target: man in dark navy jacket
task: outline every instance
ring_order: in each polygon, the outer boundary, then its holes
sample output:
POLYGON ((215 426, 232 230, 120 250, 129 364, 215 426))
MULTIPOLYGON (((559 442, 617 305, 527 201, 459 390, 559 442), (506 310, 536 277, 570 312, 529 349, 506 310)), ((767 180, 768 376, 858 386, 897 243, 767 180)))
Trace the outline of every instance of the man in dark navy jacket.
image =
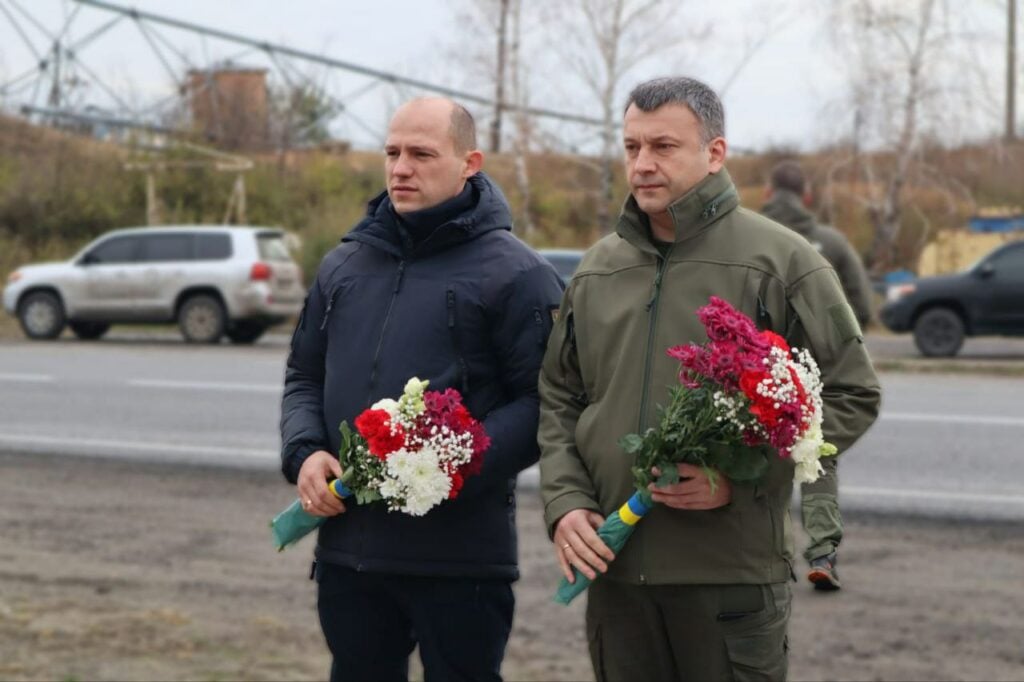
POLYGON ((538 373, 562 286, 552 266, 512 235, 510 210, 499 188, 480 171, 484 156, 476 149, 474 120, 464 108, 446 99, 424 98, 404 104, 391 120, 385 150, 387 191, 370 202, 366 216, 321 263, 293 338, 286 371, 282 413, 282 469, 310 513, 330 517, 320 530, 315 556, 320 621, 333 657, 331 680, 405 680, 409 654, 418 643, 427 680, 497 680, 515 605, 510 583, 518 578, 514 496, 516 474, 537 461, 538 373), (385 510, 384 504, 343 504, 328 491, 327 480, 340 476, 338 427, 378 400, 400 395, 408 378, 429 379, 429 390, 459 389, 471 414, 482 421, 492 441, 479 475, 468 479, 460 494, 419 518, 385 510))

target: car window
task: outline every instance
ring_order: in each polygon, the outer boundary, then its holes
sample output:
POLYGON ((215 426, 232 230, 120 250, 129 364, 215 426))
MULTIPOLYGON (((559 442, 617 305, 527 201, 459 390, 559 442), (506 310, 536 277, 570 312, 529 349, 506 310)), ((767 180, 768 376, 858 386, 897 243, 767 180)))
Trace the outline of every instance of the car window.
POLYGON ((564 279, 571 278, 579 264, 582 257, 578 255, 560 254, 545 254, 546 259, 554 266, 557 273, 564 279))
POLYGON ((290 261, 291 259, 283 235, 279 233, 261 233, 257 235, 257 241, 259 256, 261 260, 274 261, 290 261))
POLYGON ((221 260, 230 258, 232 254, 232 249, 230 236, 225 233, 211 233, 209 234, 199 234, 195 235, 196 257, 199 260, 221 260))
POLYGON ((141 260, 147 262, 187 261, 192 259, 192 235, 187 233, 179 234, 162 234, 146 235, 142 237, 143 243, 141 260))
POLYGON ((1002 279, 1017 281, 1024 281, 1024 246, 1008 249, 992 257, 989 262, 994 268, 998 276, 1002 279))
POLYGON ((138 258, 138 252, 139 238, 132 236, 116 237, 106 240, 91 250, 86 257, 88 262, 102 264, 115 264, 136 262, 138 258))

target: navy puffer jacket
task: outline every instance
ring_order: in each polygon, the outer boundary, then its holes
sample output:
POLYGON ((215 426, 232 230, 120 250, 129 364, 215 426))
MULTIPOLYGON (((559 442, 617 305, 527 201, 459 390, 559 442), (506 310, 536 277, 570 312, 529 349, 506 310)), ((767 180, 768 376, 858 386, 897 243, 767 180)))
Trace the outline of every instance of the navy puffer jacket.
POLYGON ((350 502, 345 513, 328 520, 320 529, 316 559, 360 570, 411 575, 518 578, 513 496, 516 474, 537 461, 538 373, 563 285, 551 265, 510 233, 511 215, 501 191, 482 173, 470 178, 474 206, 443 225, 415 247, 403 235, 385 192, 371 202, 367 215, 322 262, 293 337, 286 371, 281 423, 283 473, 294 484, 303 461, 316 450, 339 451, 339 422, 353 423, 359 413, 383 397, 397 398, 411 376, 430 380, 428 390, 459 389, 471 414, 482 421, 492 441, 480 475, 468 479, 460 495, 418 518, 387 510, 382 503, 360 505, 350 502))

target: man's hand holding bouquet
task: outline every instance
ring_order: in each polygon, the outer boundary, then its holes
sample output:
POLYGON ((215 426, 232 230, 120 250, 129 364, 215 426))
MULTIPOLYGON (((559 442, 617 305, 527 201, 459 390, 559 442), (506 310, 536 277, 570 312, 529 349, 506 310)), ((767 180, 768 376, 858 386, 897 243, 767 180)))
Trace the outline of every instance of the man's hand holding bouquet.
POLYGON ((696 311, 710 340, 702 345, 692 344, 667 349, 670 356, 680 361, 679 384, 671 388, 669 404, 661 410, 659 424, 642 434, 630 434, 622 438, 619 445, 635 459, 632 469, 636 493, 599 525, 597 535, 611 551, 599 556, 585 539, 591 538, 600 516, 588 511, 575 510, 561 520, 555 535, 563 570, 568 576, 561 581, 554 600, 566 604, 589 586, 592 579, 573 566, 570 574, 569 552, 577 553, 580 560, 601 570, 625 544, 636 525, 656 502, 680 509, 710 509, 728 503, 731 483, 755 483, 768 468, 770 456, 793 461, 795 483, 814 482, 823 471, 819 458, 835 454, 836 448, 823 440, 821 382, 818 366, 807 350, 792 349, 782 337, 770 331, 759 331, 751 320, 722 299, 711 297, 710 303, 696 311))
POLYGON ((411 378, 399 399, 382 399, 356 417, 354 432, 345 421, 340 426, 342 438, 338 459, 323 451, 314 453, 301 472, 298 487, 301 497, 270 522, 275 544, 281 550, 318 527, 329 517, 345 511, 343 500, 352 497, 359 505, 382 501, 390 510, 420 517, 444 501, 458 496, 467 477, 479 472, 490 440, 481 424, 467 411, 457 390, 425 391, 429 382, 411 378))

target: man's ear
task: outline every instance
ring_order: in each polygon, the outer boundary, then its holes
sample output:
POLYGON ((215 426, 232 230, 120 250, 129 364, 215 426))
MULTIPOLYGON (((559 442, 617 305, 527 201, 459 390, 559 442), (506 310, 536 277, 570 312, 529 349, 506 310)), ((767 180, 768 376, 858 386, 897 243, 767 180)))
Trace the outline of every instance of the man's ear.
POLYGON ((462 175, 463 179, 467 179, 481 170, 483 165, 484 155, 482 151, 478 150, 472 150, 465 155, 464 162, 464 169, 462 175))
POLYGON ((727 144, 724 137, 716 137, 708 143, 707 148, 709 156, 709 172, 713 174, 721 170, 724 165, 727 151, 727 144))

